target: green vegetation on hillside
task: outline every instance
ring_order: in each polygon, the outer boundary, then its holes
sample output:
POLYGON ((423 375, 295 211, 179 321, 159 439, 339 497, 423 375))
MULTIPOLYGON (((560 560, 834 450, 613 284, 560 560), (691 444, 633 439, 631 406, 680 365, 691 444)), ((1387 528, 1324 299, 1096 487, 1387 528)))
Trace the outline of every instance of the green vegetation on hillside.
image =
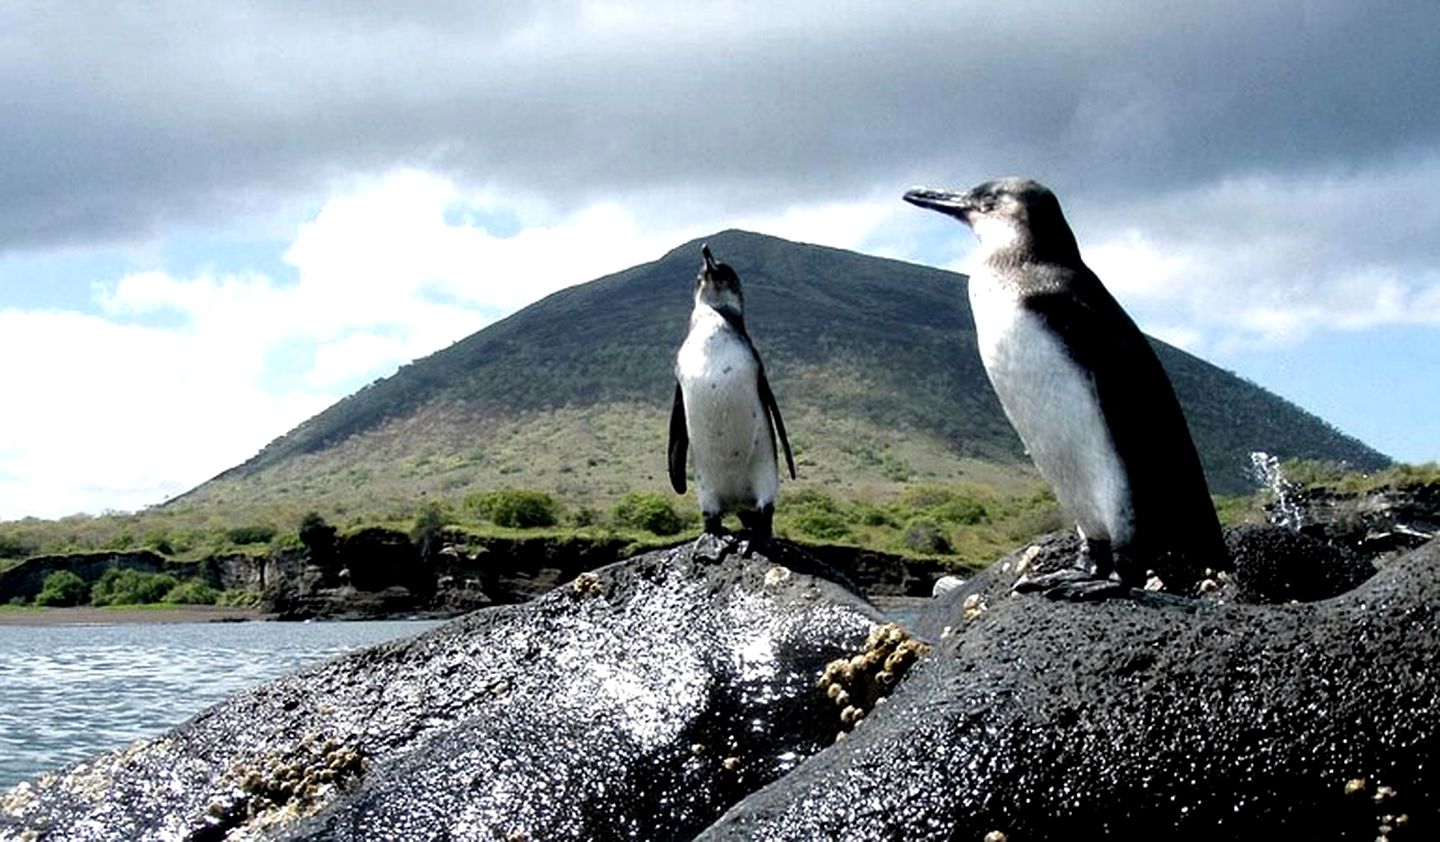
MULTIPOLYGON (((683 245, 656 261, 562 291, 362 389, 279 438, 252 459, 183 496, 170 506, 223 512, 241 529, 285 522, 262 513, 320 506, 335 517, 413 518, 413 501, 423 496, 463 508, 465 498, 517 487, 544 493, 572 512, 607 510, 626 495, 664 490, 664 442, 674 354, 686 328, 699 247, 698 241, 683 245)), ((736 268, 745 284, 748 326, 763 354, 796 451, 802 479, 841 496, 890 498, 909 484, 997 483, 1006 494, 1034 476, 979 364, 962 275, 737 230, 706 237, 715 253, 736 268)), ((1214 492, 1248 494, 1250 451, 1341 462, 1366 471, 1384 466, 1386 458, 1272 394, 1177 349, 1156 344, 1187 414, 1214 492)), ((172 546, 183 555, 196 547, 172 546)))
MULTIPOLYGON (((32 548, 25 556, 149 549, 180 561, 196 561, 212 555, 269 553, 305 548, 321 552, 345 537, 376 526, 406 533, 418 546, 441 535, 627 537, 638 548, 664 544, 699 532, 699 519, 692 498, 657 492, 629 492, 607 505, 566 504, 543 492, 513 488, 449 499, 428 498, 421 502, 394 501, 380 510, 248 507, 235 515, 241 526, 228 525, 218 513, 184 507, 155 508, 138 513, 0 523, 0 535, 9 545, 32 548), (291 525, 261 530, 271 538, 263 544, 255 543, 255 523, 291 525)), ((787 483, 782 488, 776 519, 776 534, 802 543, 851 545, 909 556, 938 557, 963 568, 983 565, 1029 539, 1067 525, 1047 487, 1034 478, 996 486, 969 482, 850 486, 787 483)), ((95 604, 141 601, 208 602, 228 599, 186 578, 127 571, 95 585, 95 604)), ((1216 499, 1224 522, 1262 518, 1263 493, 1216 499)), ((75 600, 73 582, 46 582, 50 605, 75 600)), ((1390 476, 1408 475, 1398 467, 1390 476)))
MULTIPOLYGON (((625 541, 629 553, 670 544, 698 533, 699 519, 690 498, 655 492, 622 493, 609 505, 564 503, 548 493, 520 487, 448 498, 392 502, 381 510, 247 507, 228 522, 216 512, 188 507, 163 507, 134 514, 42 521, 34 519, 0 523, 0 547, 28 555, 82 553, 120 548, 161 551, 182 565, 162 574, 115 566, 91 584, 67 569, 49 573, 33 603, 40 606, 174 604, 256 605, 260 595, 244 591, 215 591, 183 566, 218 553, 267 553, 303 549, 321 553, 354 535, 378 527, 405 533, 420 548, 437 539, 456 543, 463 552, 491 537, 523 537, 564 542, 625 541), (175 552, 176 547, 191 547, 189 556, 175 552)), ((801 543, 848 545, 911 557, 938 558, 959 570, 978 568, 1040 535, 1069 527, 1047 486, 1032 477, 995 485, 972 482, 917 482, 888 485, 827 485, 805 482, 784 484, 776 518, 776 534, 801 543)), ((1328 490, 1354 495, 1389 486, 1401 488, 1440 483, 1440 465, 1396 466, 1366 475, 1324 463, 1292 461, 1281 464, 1285 480, 1296 490, 1328 490)), ((1222 523, 1262 522, 1273 494, 1266 488, 1252 493, 1214 498, 1222 523)))
POLYGON ((1290 460, 1281 464, 1285 479, 1303 489, 1325 489, 1345 494, 1360 494, 1384 487, 1405 487, 1440 483, 1440 463, 1432 462, 1417 465, 1397 464, 1382 470, 1366 473, 1347 470, 1345 466, 1329 462, 1290 460))
MULTIPOLYGON (((151 550, 173 560, 195 561, 228 553, 261 556, 304 549, 321 553, 346 536, 375 526, 402 532, 424 549, 443 534, 546 534, 621 537, 638 547, 673 541, 699 529, 693 498, 669 494, 664 451, 674 354, 686 327, 699 248, 697 240, 651 263, 561 291, 354 394, 274 441, 253 459, 163 506, 131 514, 0 523, 0 569, 36 555, 151 550)), ((1004 418, 979 362, 962 276, 936 269, 729 230, 707 238, 714 252, 736 268, 745 283, 748 327, 761 351, 788 426, 801 478, 782 484, 776 532, 804 542, 847 544, 977 566, 1064 522, 1004 418)), ((1156 343, 1195 435, 1222 518, 1231 522, 1260 516, 1249 453, 1258 450, 1313 462, 1286 464, 1296 481, 1382 482, 1329 476, 1313 464, 1334 463, 1372 471, 1388 464, 1386 458, 1264 390, 1177 349, 1156 343)), ((101 600, 127 599, 156 584, 118 579, 90 597, 101 600)), ((209 600, 211 593, 174 580, 157 598, 209 600)), ((74 584, 57 581, 45 599, 73 599, 74 584)), ((1396 477, 1434 475, 1435 466, 1393 469, 1396 477)))

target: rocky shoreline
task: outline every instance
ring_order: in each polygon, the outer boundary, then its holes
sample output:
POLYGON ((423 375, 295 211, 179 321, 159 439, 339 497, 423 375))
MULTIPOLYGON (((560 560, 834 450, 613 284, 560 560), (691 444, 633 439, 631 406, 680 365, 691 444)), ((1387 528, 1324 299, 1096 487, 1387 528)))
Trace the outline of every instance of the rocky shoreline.
POLYGON ((477 611, 416 637, 344 656, 236 695, 162 736, 21 785, 0 797, 0 838, 363 840, 381 831, 411 839, 940 839, 1101 837, 1130 838, 1433 838, 1440 816, 1440 540, 1376 566, 1368 558, 1349 558, 1365 582, 1309 603, 1288 599, 1328 545, 1273 526, 1231 531, 1234 575, 1200 600, 1145 592, 1099 604, 1057 602, 1009 591, 1020 570, 1067 563, 1069 536, 1053 536, 1014 553, 927 607, 913 625, 927 646, 892 626, 836 572, 801 548, 781 542, 746 557, 731 543, 705 539, 640 555, 581 575, 532 602, 477 611))
POLYGON ((218 622, 239 622, 265 619, 265 615, 258 609, 202 605, 147 607, 140 608, 122 607, 52 607, 0 608, 0 626, 108 625, 113 624, 218 622))
MULTIPOLYGON (((330 619, 335 620, 420 618, 448 619, 482 607, 526 602, 577 576, 629 556, 629 539, 580 537, 486 538, 448 531, 425 543, 414 542, 403 532, 373 528, 301 550, 254 555, 238 554, 207 557, 198 561, 176 561, 149 550, 40 556, 0 572, 0 603, 34 600, 48 574, 66 569, 93 583, 109 568, 130 568, 146 573, 168 573, 182 579, 195 578, 216 589, 249 591, 260 596, 254 616, 280 620, 330 619)), ((849 546, 812 546, 807 549, 872 596, 930 596, 934 581, 949 570, 940 559, 914 559, 849 546)))
POLYGON ((1423 530, 1409 509, 1402 524, 1362 518, 1318 531, 1256 525, 1226 530, 1230 562, 1211 572, 1198 597, 1143 591, 1101 603, 1058 602, 1010 590, 1017 575, 1071 563, 1075 536, 1057 533, 1029 543, 941 597, 923 601, 908 632, 888 623, 845 574, 806 549, 780 540, 748 555, 733 541, 702 538, 580 572, 535 600, 473 612, 417 637, 342 656, 229 698, 166 734, 41 777, 0 795, 0 838, 365 840, 376 837, 471 839, 1043 839, 1068 837, 1210 839, 1430 839, 1440 829, 1440 539, 1366 555, 1349 542, 1423 530))

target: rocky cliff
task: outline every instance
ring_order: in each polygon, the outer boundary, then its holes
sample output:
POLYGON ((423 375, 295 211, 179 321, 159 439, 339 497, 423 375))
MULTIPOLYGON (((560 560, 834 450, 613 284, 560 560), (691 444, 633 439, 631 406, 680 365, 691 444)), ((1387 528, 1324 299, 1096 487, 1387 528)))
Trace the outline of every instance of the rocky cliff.
MULTIPOLYGON (((115 566, 148 573, 165 572, 182 579, 196 578, 215 588, 248 590, 262 595, 262 612, 279 619, 372 619, 400 616, 454 617, 480 607, 530 601, 578 575, 629 556, 630 541, 622 538, 552 537, 480 537, 444 531, 429 542, 413 542, 405 533, 372 527, 302 550, 212 556, 198 561, 175 561, 148 550, 42 556, 0 572, 0 603, 33 600, 49 573, 68 569, 90 583, 115 566)), ((808 549, 870 596, 928 596, 936 579, 948 570, 939 559, 907 558, 850 546, 813 546, 808 549)))

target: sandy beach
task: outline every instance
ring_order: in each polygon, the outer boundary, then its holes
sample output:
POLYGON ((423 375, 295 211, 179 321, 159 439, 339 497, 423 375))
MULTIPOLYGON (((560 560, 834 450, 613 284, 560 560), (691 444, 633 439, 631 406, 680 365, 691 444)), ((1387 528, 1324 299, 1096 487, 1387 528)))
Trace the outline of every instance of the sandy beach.
POLYGON ((179 623, 257 620, 264 616, 256 609, 203 605, 178 605, 154 608, 148 607, 92 607, 88 606, 63 608, 9 607, 0 608, 0 625, 85 625, 135 623, 179 623))

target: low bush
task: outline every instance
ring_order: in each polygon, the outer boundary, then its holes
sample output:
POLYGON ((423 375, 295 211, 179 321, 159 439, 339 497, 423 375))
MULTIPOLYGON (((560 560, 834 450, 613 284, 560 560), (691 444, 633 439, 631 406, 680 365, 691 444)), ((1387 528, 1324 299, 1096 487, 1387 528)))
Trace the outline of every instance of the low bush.
POLYGON ((534 491, 502 489, 495 491, 469 495, 463 503, 466 510, 501 527, 522 529, 550 527, 559 522, 560 507, 549 494, 534 491))
POLYGON ((38 552, 38 543, 23 537, 14 535, 0 534, 0 558, 22 559, 30 557, 38 552))
POLYGON ((159 573, 146 573, 130 568, 111 568, 104 573, 91 588, 91 602, 98 606, 160 603, 179 582, 171 575, 159 573))
POLYGON ((904 545, 915 552, 933 555, 952 553, 952 546, 938 524, 929 519, 917 518, 907 525, 902 538, 904 545))
POLYGON ((842 505, 829 496, 817 490, 809 489, 790 495, 783 503, 787 521, 795 530, 809 537, 824 540, 843 540, 849 536, 851 519, 842 505))
POLYGON ((677 534, 685 528, 685 521, 665 496, 652 493, 629 493, 622 497, 612 509, 612 515, 616 523, 622 526, 648 531, 659 536, 667 536, 677 534))
POLYGON ((318 512, 310 511, 302 519, 298 529, 298 536, 300 541, 309 553, 314 557, 325 557, 331 554, 335 546, 338 528, 330 525, 318 512))
POLYGON ((988 521, 988 513, 984 505, 978 500, 953 490, 934 486, 922 486, 908 490, 901 499, 901 506, 918 512, 929 518, 941 523, 963 526, 976 525, 988 521))
POLYGON ((430 501, 423 506, 417 516, 409 534, 410 539, 419 546, 426 547, 437 537, 446 526, 454 521, 447 507, 436 501, 430 501))
POLYGON ((35 604, 45 606, 75 606, 87 601, 89 597, 90 587, 79 575, 67 570, 59 570, 51 573, 44 579, 41 592, 35 597, 35 604))
POLYGON ((164 596, 162 601, 169 604, 204 605, 211 605, 216 603, 220 593, 215 589, 197 580, 187 580, 174 586, 164 596))
POLYGON ((268 543, 275 538, 278 533, 278 528, 268 524, 251 524, 228 528, 226 535, 230 542, 237 545, 247 545, 268 543))

